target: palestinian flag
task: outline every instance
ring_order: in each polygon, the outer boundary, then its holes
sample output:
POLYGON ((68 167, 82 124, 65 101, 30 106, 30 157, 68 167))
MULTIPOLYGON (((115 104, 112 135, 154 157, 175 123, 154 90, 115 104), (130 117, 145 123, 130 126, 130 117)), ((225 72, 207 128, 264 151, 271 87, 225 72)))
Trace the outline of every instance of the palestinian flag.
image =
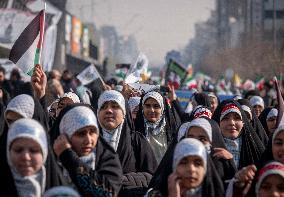
POLYGON ((174 89, 179 89, 180 85, 181 87, 187 75, 186 69, 180 64, 176 61, 172 59, 170 59, 169 63, 167 65, 166 77, 165 77, 168 84, 168 85, 172 85, 176 88, 174 89))
POLYGON ((42 46, 43 42, 44 31, 45 19, 45 11, 43 8, 38 14, 24 30, 18 38, 14 44, 10 52, 9 59, 10 60, 15 64, 25 73, 31 76, 33 72, 34 67, 36 64, 40 64, 42 46))

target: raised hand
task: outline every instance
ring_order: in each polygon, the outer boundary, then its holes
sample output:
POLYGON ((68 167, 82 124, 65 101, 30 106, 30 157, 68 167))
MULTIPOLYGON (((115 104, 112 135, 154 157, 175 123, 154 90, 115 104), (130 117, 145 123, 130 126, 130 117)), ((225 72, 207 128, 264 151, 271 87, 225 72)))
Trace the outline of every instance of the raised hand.
POLYGON ((34 69, 33 76, 32 74, 31 81, 32 85, 35 95, 38 99, 42 98, 45 94, 46 87, 47 83, 47 78, 43 70, 41 65, 37 64, 34 69))

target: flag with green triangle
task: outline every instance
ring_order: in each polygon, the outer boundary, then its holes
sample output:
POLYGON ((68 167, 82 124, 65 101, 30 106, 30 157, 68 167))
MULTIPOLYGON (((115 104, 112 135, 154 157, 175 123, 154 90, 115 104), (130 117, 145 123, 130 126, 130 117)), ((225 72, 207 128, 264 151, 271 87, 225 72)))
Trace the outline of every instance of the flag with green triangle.
POLYGON ((41 54, 43 43, 44 34, 45 18, 45 9, 42 9, 37 15, 29 24, 20 35, 16 41, 15 42, 10 52, 9 59, 10 60, 16 65, 25 73, 31 76, 33 72, 35 64, 40 64, 41 58, 41 54))

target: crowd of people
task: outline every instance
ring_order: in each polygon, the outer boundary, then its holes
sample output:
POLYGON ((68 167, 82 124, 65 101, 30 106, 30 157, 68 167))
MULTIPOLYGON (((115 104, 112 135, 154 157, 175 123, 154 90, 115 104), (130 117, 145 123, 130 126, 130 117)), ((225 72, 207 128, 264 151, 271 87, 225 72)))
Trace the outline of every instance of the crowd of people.
POLYGON ((187 111, 182 108, 173 86, 169 86, 167 91, 152 90, 140 92, 123 83, 119 84, 112 79, 103 84, 96 81, 84 86, 67 70, 61 74, 57 69, 46 74, 40 65, 36 65, 30 82, 23 82, 18 71, 13 69, 9 80, 5 79, 5 70, 0 66, 0 111, 1 115, 0 134, 0 172, 2 179, 0 186, 0 196, 44 197, 59 196, 162 196, 179 197, 260 196, 284 196, 284 116, 284 103, 278 87, 274 91, 273 97, 268 96, 267 92, 250 91, 222 101, 212 88, 205 88, 195 92, 189 102, 192 106, 192 111, 187 111))

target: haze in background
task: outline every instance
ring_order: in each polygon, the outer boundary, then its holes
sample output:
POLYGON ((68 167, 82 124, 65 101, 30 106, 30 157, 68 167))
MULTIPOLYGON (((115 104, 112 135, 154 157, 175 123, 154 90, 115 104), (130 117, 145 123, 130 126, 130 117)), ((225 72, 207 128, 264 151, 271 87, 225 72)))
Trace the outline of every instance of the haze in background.
POLYGON ((194 37, 194 24, 201 21, 205 21, 210 15, 211 10, 215 8, 215 0, 128 0, 68 0, 67 9, 70 9, 72 14, 80 17, 85 22, 92 22, 94 21, 97 27, 101 27, 103 25, 111 25, 115 26, 119 34, 127 36, 133 34, 137 40, 138 46, 140 51, 145 53, 149 59, 150 65, 157 66, 164 63, 164 58, 167 52, 173 49, 182 49, 188 42, 190 38, 194 37))

